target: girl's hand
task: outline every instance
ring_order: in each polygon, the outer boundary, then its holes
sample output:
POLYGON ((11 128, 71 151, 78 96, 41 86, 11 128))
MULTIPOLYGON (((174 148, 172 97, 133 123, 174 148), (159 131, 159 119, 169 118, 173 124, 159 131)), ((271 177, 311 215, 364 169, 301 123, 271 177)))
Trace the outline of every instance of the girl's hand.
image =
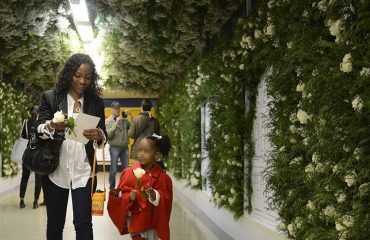
POLYGON ((95 129, 85 129, 83 132, 83 136, 90 140, 92 140, 101 141, 103 137, 101 131, 97 128, 93 128, 95 129))
POLYGON ((137 191, 138 190, 132 190, 130 193, 130 197, 131 201, 134 201, 136 199, 137 191))
POLYGON ((155 192, 153 188, 149 188, 144 191, 148 194, 148 195, 151 201, 155 201, 156 200, 156 196, 155 192))
POLYGON ((119 197, 120 190, 118 189, 112 189, 113 190, 110 190, 109 194, 111 195, 109 196, 115 197, 119 197))

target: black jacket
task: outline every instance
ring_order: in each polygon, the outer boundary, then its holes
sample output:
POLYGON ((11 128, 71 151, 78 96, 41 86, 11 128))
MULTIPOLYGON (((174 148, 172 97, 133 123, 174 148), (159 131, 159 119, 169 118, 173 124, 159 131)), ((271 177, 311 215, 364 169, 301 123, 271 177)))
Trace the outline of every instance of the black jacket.
MULTIPOLYGON (((67 108, 67 93, 62 96, 58 96, 57 100, 57 104, 55 104, 55 96, 56 90, 49 90, 42 93, 40 100, 39 116, 36 124, 36 128, 40 124, 44 123, 48 120, 52 120, 54 116, 54 113, 60 110, 64 113, 68 113, 67 108)), ((99 117, 100 119, 97 127, 104 131, 105 136, 107 136, 105 125, 104 105, 103 100, 99 97, 89 95, 85 93, 84 98, 83 113, 99 117)), ((94 155, 93 141, 90 140, 85 146, 87 156, 91 167, 93 165, 94 155)))

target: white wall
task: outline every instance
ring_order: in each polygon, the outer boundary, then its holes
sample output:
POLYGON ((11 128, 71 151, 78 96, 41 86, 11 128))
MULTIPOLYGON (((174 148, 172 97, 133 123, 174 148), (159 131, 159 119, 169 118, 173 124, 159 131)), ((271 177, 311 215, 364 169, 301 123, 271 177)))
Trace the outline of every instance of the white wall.
POLYGON ((254 142, 255 152, 252 162, 252 185, 253 189, 252 202, 252 210, 251 217, 268 227, 274 229, 278 224, 278 214, 272 211, 268 210, 268 206, 267 199, 269 194, 266 193, 266 180, 264 176, 264 171, 266 168, 266 160, 268 159, 268 155, 271 150, 271 144, 267 136, 269 132, 268 125, 268 113, 269 111, 268 106, 269 100, 267 95, 265 78, 266 74, 262 79, 258 87, 258 94, 256 100, 256 114, 253 127, 252 140, 254 142))
MULTIPOLYGON (((256 101, 256 117, 254 121, 252 136, 255 149, 255 155, 252 161, 252 183, 253 187, 252 202, 252 213, 250 214, 246 211, 239 220, 235 220, 230 212, 224 209, 215 207, 210 201, 210 195, 207 189, 197 191, 187 188, 184 180, 176 180, 173 176, 173 187, 183 193, 190 201, 204 212, 216 225, 233 238, 239 240, 272 240, 285 239, 275 230, 278 223, 278 216, 275 212, 268 210, 268 206, 267 199, 269 195, 265 193, 266 185, 266 181, 263 172, 266 167, 266 162, 271 146, 267 135, 269 131, 267 127, 268 113, 268 103, 269 101, 266 90, 265 75, 261 80, 261 82, 258 87, 258 95, 256 101)), ((208 128, 204 125, 209 122, 210 117, 205 104, 202 109, 202 135, 207 135, 208 128)), ((202 162, 202 168, 208 166, 207 161, 207 153, 202 147, 202 156, 204 160, 204 165, 202 162)), ((202 169, 202 172, 207 172, 207 169, 202 169)), ((246 107, 248 108, 248 101, 246 101, 246 107)), ((203 177, 207 177, 206 173, 203 177)))

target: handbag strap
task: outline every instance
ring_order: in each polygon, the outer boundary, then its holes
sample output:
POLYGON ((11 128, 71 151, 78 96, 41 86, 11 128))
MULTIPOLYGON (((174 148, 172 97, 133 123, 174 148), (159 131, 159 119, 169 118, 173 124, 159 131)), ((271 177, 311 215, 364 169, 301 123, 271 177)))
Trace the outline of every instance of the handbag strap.
MULTIPOLYGON (((93 195, 94 191, 94 184, 96 169, 96 161, 97 163, 96 154, 96 148, 94 148, 94 157, 93 166, 92 179, 91 192, 91 196, 93 195)), ((104 192, 106 191, 105 180, 105 144, 103 143, 102 153, 103 157, 103 176, 104 192)))
POLYGON ((25 131, 27 140, 28 138, 28 119, 25 119, 23 122, 20 135, 21 135, 22 138, 23 129, 24 130, 25 128, 26 133, 25 131))

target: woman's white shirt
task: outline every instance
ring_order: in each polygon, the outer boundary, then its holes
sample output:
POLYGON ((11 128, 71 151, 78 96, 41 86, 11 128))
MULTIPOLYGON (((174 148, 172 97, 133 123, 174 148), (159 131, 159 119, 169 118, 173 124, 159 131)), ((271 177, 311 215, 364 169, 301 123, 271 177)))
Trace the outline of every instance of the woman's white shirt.
MULTIPOLYGON (((85 145, 79 142, 67 139, 65 139, 62 144, 60 152, 60 162, 58 167, 53 173, 49 174, 49 178, 53 183, 62 188, 69 189, 71 186, 73 190, 77 188, 85 187, 91 175, 91 168, 86 154, 85 145)), ((74 104, 74 100, 68 93, 67 97, 68 115, 76 119, 79 113, 73 113, 74 104)), ((80 108, 82 113, 84 101, 84 97, 82 97, 78 100, 81 104, 80 108)))

